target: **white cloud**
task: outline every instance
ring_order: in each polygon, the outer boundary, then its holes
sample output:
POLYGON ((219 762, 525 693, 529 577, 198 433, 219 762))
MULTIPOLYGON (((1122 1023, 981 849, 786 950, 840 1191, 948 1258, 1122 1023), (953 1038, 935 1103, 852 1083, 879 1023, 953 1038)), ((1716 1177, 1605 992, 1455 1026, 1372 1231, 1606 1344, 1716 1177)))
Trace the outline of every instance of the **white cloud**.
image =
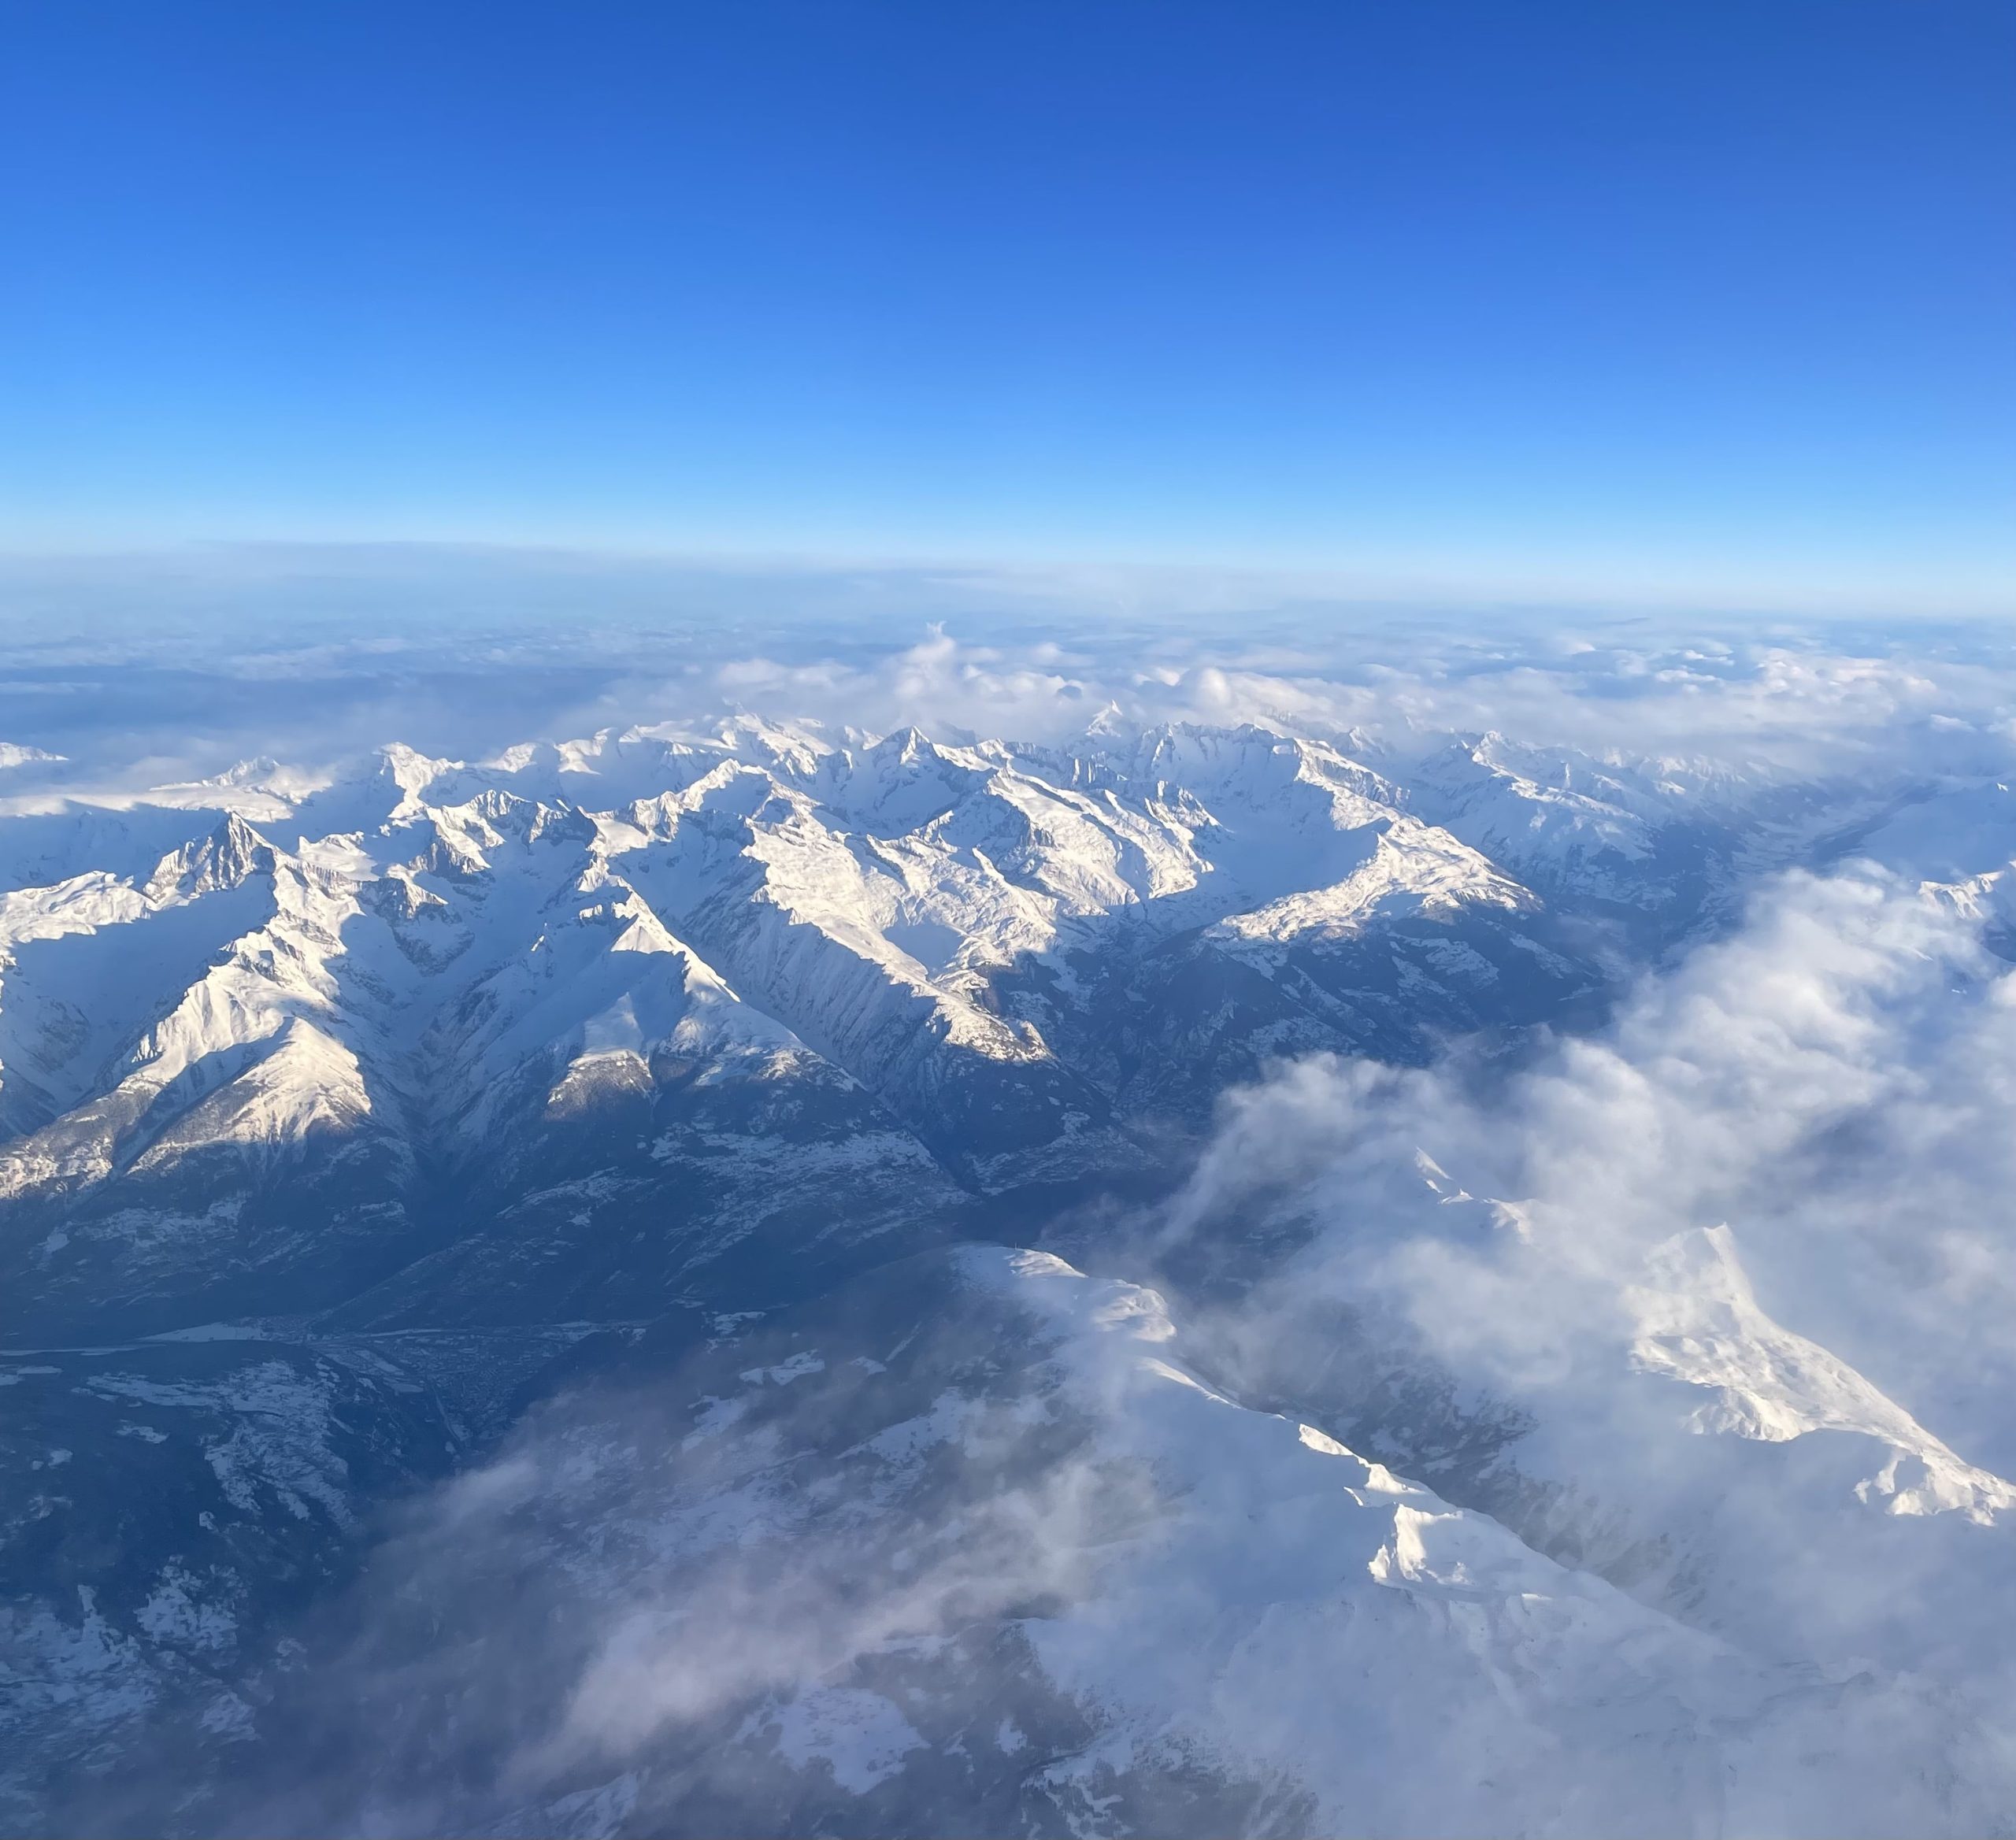
POLYGON ((1258 1216, 1306 1222, 1308 1243, 1288 1266, 1210 1324, 1229 1374, 1339 1431, 1388 1442, 1380 1454, 1503 1516, 1549 1549, 1602 1564, 1656 1602, 1744 1645, 1821 1667, 1935 1678, 1999 1729, 2007 1648, 2016 1441, 2006 1405, 2016 1373, 2016 1155, 2006 1123, 2016 1090, 2016 975, 1983 950, 1975 920, 1915 886, 1862 864, 1832 876, 1789 875, 1758 895, 1742 928, 1651 976, 1598 1035, 1558 1042, 1505 1079, 1455 1065, 1414 1072, 1323 1060, 1299 1064, 1228 1101, 1218 1135, 1166 1224, 1165 1252, 1178 1261, 1217 1235, 1251 1235, 1258 1216))

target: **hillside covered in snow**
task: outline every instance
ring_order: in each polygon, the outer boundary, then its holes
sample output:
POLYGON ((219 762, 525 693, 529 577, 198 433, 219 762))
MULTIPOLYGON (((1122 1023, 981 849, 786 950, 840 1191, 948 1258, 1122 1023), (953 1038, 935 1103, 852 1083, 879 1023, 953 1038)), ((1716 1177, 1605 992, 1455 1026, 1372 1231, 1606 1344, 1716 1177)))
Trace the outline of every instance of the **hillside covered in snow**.
POLYGON ((1634 716, 1573 656, 1495 676, 1125 673, 953 657, 939 635, 876 679, 739 665, 713 706, 441 755, 403 742, 114 771, 53 732, 0 750, 0 1832, 1977 1834, 2012 1828, 2016 1538, 2016 752, 2001 678, 1818 653, 1690 653, 1630 669, 1634 716))

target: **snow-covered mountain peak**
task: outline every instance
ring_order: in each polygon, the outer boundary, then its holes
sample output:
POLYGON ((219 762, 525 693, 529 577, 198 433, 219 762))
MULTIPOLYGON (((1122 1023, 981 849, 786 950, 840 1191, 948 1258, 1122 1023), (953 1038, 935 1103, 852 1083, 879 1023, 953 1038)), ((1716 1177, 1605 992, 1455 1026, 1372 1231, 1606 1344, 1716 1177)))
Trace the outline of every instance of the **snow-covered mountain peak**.
POLYGON ((219 890, 237 888, 254 876, 272 876, 277 865, 274 847, 235 810, 228 812, 212 832, 165 856, 149 879, 145 890, 149 898, 158 903, 180 899, 190 899, 219 890))
POLYGON ((1649 1257, 1645 1282, 1625 1293, 1636 1322, 1631 1357, 1637 1368, 1710 1391, 1713 1398, 1688 1415, 1692 1429, 1783 1443, 1816 1432, 1849 1432, 1877 1440, 1888 1454, 1878 1472, 1857 1484, 1856 1494, 1900 1516, 1957 1512, 1985 1525, 2016 1505, 2016 1486, 1966 1463, 1860 1374, 1824 1348, 1778 1325, 1758 1305, 1728 1226, 1689 1229, 1662 1243, 1649 1257))
POLYGON ((1896 904, 1925 974, 1843 994, 1876 949, 1800 961, 1692 1004, 1707 1027, 1762 984, 1795 1017, 1796 1080, 1735 1083, 1761 1106, 1793 1083, 1848 1155, 1935 1139, 1947 1163, 2006 1086, 2007 779, 1981 774, 1847 788, 1528 742, 1495 731, 1429 736, 1405 750, 1277 720, 1142 724, 1109 708, 1067 740, 780 716, 626 725, 442 757, 389 745, 339 771, 254 762, 158 794, 0 815, 0 1401, 33 1400, 32 1527, 130 1542, 131 1571, 0 1622, 15 1679, 85 1681, 71 1698, 0 1705, 10 1758, 165 1756, 199 1811, 254 1809, 244 1785, 354 1716, 370 1740, 329 1746, 393 1825, 471 1831, 1975 1831, 2008 1782, 1985 1657, 2016 1492, 1940 1335, 1943 1309, 1978 1327, 1986 1224, 1900 1227, 1836 1294, 1801 1235, 1836 1210, 1843 1262, 1872 1237, 1840 1190, 1810 1195, 1818 1154, 1781 1157, 1743 1206, 1703 1204, 1729 1125, 1719 1048, 1660 1032, 1702 979, 1761 949, 1745 901, 1799 901, 1850 872, 1858 911, 1896 904), (487 1663, 522 1653, 553 1729, 528 1761, 477 1703, 487 1663), (438 1686, 423 1705, 325 1646, 346 1605, 438 1686), (1871 1062, 1923 1032, 1966 1049, 1965 1077, 1885 1085, 1871 1062), (1936 1273, 1894 1313, 1857 1300, 1896 1274, 1936 1273), (410 1503, 414 1548, 379 1538, 387 1501, 410 1503), (371 1677, 289 1720, 310 1680, 371 1677))

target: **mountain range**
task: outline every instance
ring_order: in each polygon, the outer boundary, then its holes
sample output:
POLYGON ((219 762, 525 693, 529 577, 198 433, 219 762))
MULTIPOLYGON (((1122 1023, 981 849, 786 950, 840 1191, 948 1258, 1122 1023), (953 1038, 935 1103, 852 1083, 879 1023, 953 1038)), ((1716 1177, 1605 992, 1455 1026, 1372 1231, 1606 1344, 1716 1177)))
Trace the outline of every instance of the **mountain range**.
MULTIPOLYGON (((1787 1241, 1695 1210, 1618 1248, 1566 1227, 1544 1195, 1499 1191, 1422 1133, 1512 1093, 1555 1094, 1664 987, 1736 948, 1774 890, 1841 877, 1963 943, 1913 949, 1952 989, 1994 987, 2016 884, 2016 805, 2001 780, 1774 768, 1527 745, 1505 735, 1135 723, 1109 709, 1067 744, 845 731, 779 718, 634 727, 461 762, 398 746, 316 772, 263 758, 132 798, 18 800, 0 820, 0 1831, 649 1833, 1987 1833, 2009 1827, 2016 1752, 1999 1719, 2013 1484, 1904 1397, 1873 1342, 1832 1347, 1787 1241)), ((1629 1160, 1622 1142, 1581 1150, 1578 1178, 1629 1160)))

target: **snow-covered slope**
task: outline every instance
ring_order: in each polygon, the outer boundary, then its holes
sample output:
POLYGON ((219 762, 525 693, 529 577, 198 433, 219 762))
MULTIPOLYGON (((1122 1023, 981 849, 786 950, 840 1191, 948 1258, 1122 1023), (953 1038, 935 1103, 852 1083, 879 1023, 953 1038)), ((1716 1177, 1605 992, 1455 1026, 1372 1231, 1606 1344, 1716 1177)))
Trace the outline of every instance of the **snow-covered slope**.
POLYGON ((401 746, 313 771, 263 758, 120 803, 50 794, 0 817, 0 1408, 17 1488, 0 1654, 13 1756, 0 1825, 164 1831, 1483 1832, 1986 1831, 2008 1803, 1988 1660, 2016 1492, 1963 1435, 1770 1296, 1743 1219, 1705 1217, 1599 1261, 1542 1205, 1476 1198, 1415 1145, 1332 1169, 1341 1113, 1303 1113, 1296 1083, 1377 1063, 1490 1087, 1602 1018, 1650 962, 1727 928, 1764 868, 1870 857, 1925 910, 1989 931, 2012 908, 2000 781, 1830 787, 1483 738, 1125 723, 1109 712, 1070 744, 758 720, 644 726, 447 761, 401 746), (1257 1173, 1223 1206, 1191 1205, 1225 1148, 1228 1114, 1257 1173))
POLYGON ((1166 730, 1073 753, 933 742, 916 732, 842 742, 746 720, 684 735, 635 731, 465 765, 390 746, 355 774, 309 776, 260 762, 114 815, 80 810, 67 850, 46 841, 46 813, 14 860, 66 872, 7 894, 0 992, 0 1187, 13 1201, 0 1233, 17 1318, 158 1327, 206 1315, 326 1307, 384 1279, 403 1301, 429 1270, 479 1309, 550 1285, 582 1243, 649 1231, 608 1209, 684 1172, 702 1263, 748 1231, 747 1184, 728 1172, 766 1144, 773 1199, 797 1183, 859 1234, 956 1205, 959 1196, 1146 1173, 1136 1122, 1169 1112, 1195 1121, 1220 1087, 1278 1053, 1321 1047, 1420 1055, 1451 1033, 1537 1020, 1600 981, 1563 943, 1546 905, 1474 851, 1401 809, 1395 787, 1328 746, 1258 731, 1166 730), (209 800, 223 808, 208 827, 153 857, 142 846, 209 800), (506 1260, 488 1224, 519 1222, 506 1260))
POLYGON ((1305 1424, 1241 1408, 1186 1368, 1182 1338, 1154 1292, 1084 1275, 1049 1255, 995 1248, 901 1261, 812 1304, 671 1361, 648 1388, 594 1386, 546 1411, 382 1549, 305 1665, 275 1671, 232 1745, 196 1738, 209 1769, 189 1805, 201 1825, 553 1832, 888 1831, 1865 1834, 1983 1831, 1999 1805, 1955 1780, 1983 1734, 1918 1684, 1762 1659, 1555 1561, 1305 1424), (502 1653, 519 1666, 502 1694, 481 1658, 502 1653))

